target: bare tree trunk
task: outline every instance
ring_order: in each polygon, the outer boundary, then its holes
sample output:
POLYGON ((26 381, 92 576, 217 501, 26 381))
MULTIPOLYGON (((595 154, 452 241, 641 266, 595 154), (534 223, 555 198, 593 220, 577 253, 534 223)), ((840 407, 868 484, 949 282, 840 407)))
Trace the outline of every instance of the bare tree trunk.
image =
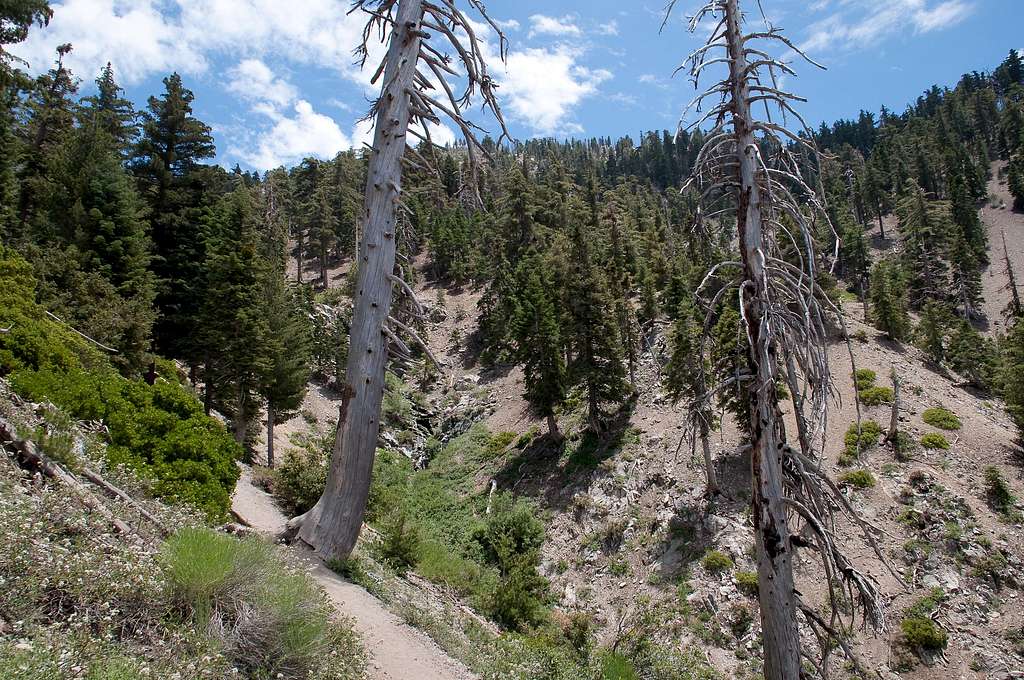
POLYGON ((239 391, 238 404, 235 412, 233 425, 234 437, 237 443, 244 446, 247 433, 248 419, 248 409, 247 396, 244 387, 240 386, 239 391))
POLYGON ((885 439, 891 444, 895 458, 900 459, 902 454, 900 448, 898 424, 898 417, 900 409, 900 382, 894 367, 891 371, 891 378, 893 390, 893 401, 891 411, 889 429, 885 439))
POLYGON ((396 253, 395 235, 398 203, 401 192, 402 164, 410 115, 410 103, 421 39, 422 0, 400 0, 393 28, 383 76, 382 95, 377 105, 375 131, 364 199, 364 232, 360 248, 346 375, 333 454, 325 491, 312 511, 289 522, 289 528, 325 558, 347 558, 358 539, 365 512, 380 425, 387 347, 383 330, 392 302, 392 282, 396 253))
POLYGON ((276 415, 274 405, 268 402, 267 411, 267 466, 273 469, 275 465, 274 444, 274 431, 276 415))
POLYGON ((762 327, 765 322, 769 295, 762 243, 762 220, 760 187, 756 177, 758 149, 752 127, 746 56, 741 29, 741 16, 736 0, 726 0, 726 41, 730 60, 730 78, 739 180, 738 232, 744 269, 743 296, 746 302, 743 312, 755 375, 749 386, 752 420, 751 426, 752 504, 759 577, 759 596, 763 635, 764 673, 766 680, 793 680, 800 677, 800 644, 792 568, 792 550, 789 525, 784 497, 780 444, 784 441, 775 385, 777 360, 776 348, 762 327))
POLYGON ((710 445, 709 430, 706 423, 702 422, 700 431, 700 435, 703 452, 704 461, 707 480, 707 492, 710 497, 721 492, 718 482, 710 445))
POLYGON ((563 437, 559 429, 556 417, 552 412, 547 415, 547 422, 550 438, 556 441, 561 441, 563 437))
POLYGON ((297 251, 296 255, 297 265, 297 282, 302 285, 303 281, 304 249, 304 231, 300 226, 297 236, 297 251))

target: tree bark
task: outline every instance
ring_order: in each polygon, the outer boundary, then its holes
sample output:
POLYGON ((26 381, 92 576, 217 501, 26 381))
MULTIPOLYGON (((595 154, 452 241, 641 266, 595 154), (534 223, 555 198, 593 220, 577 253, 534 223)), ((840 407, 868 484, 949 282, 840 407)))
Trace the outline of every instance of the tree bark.
POLYGON ((274 468, 275 463, 274 450, 274 443, 275 411, 273 404, 268 403, 267 410, 267 464, 269 468, 274 468))
POLYGON ((748 387, 753 421, 751 425, 752 505, 758 566, 760 603, 763 637, 764 675, 767 680, 793 680, 800 677, 800 645, 792 568, 792 550, 787 510, 784 501, 783 476, 780 447, 783 437, 775 387, 777 355, 766 324, 767 278, 762 250, 762 224, 761 199, 757 177, 758 150, 751 124, 747 65, 737 0, 725 0, 733 120, 740 185, 738 224, 740 247, 744 268, 744 312, 751 362, 757 378, 748 387))
POLYGON ((553 413, 549 413, 546 418, 549 431, 550 438, 556 441, 561 441, 563 438, 558 426, 557 419, 553 413))
POLYGON ((700 435, 707 479, 707 492, 709 497, 720 493, 720 488, 718 482, 709 440, 709 430, 706 424, 702 422, 700 428, 700 435))
POLYGON ((398 204, 401 192, 402 163, 410 114, 410 102, 421 39, 422 0, 399 0, 383 76, 382 93, 377 105, 373 150, 369 165, 363 208, 364 232, 360 247, 347 366, 335 443, 325 491, 312 511, 291 521, 286 533, 295 531, 325 559, 347 559, 357 542, 366 508, 379 429, 387 353, 386 340, 382 330, 391 308, 396 250, 395 236, 398 204))

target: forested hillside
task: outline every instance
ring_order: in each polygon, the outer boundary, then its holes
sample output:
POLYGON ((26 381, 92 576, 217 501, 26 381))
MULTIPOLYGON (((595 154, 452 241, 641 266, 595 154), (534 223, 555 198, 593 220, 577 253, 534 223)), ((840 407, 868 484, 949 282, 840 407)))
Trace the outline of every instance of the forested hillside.
MULTIPOLYGON (((216 677, 350 678, 367 670, 347 624, 336 626, 292 560, 308 542, 331 569, 374 594, 476 676, 491 678, 777 678, 771 592, 782 552, 804 673, 835 676, 1011 678, 1024 666, 1024 629, 1017 617, 1024 584, 1024 303, 1024 65, 1014 49, 1002 63, 923 93, 898 113, 889 107, 793 134, 764 122, 751 152, 763 166, 767 201, 792 198, 793 210, 764 208, 764 240, 750 245, 740 159, 724 159, 724 180, 705 182, 739 105, 691 128, 618 138, 509 140, 498 133, 438 148, 418 133, 439 111, 459 117, 471 97, 439 105, 416 76, 397 181, 381 178, 388 133, 362 148, 261 173, 217 166, 214 133, 193 111, 194 94, 177 72, 139 109, 124 95, 111 64, 96 74, 75 74, 64 64, 74 45, 60 45, 47 72, 33 78, 6 48, 53 18, 46 0, 0 4, 0 417, 12 442, 0 489, 13 552, 0 560, 0 676, 38 678, 216 677), (370 459, 355 467, 347 418, 376 379, 363 356, 378 350, 388 357, 368 430, 370 459), (779 549, 768 540, 761 510, 763 429, 778 434, 779 549), (134 565, 146 576, 137 588, 156 604, 136 621, 107 607, 145 607, 115 582, 134 565), (273 532, 295 542, 285 557, 254 536, 238 542, 201 526, 273 532), (73 511, 84 469, 96 476, 89 499, 114 486, 114 499, 73 511), (356 548, 324 539, 323 516, 354 526, 356 548), (377 327, 365 318, 375 280, 393 301, 377 327), (26 566, 77 549, 83 560, 53 567, 26 566), (104 553, 119 565, 91 590, 80 585, 102 570, 104 553), (334 496, 364 499, 327 516, 334 496), (369 258, 394 246, 394 268, 369 258), (759 256, 767 288, 749 274, 759 256), (203 660, 183 673, 178 658, 203 660), (757 339, 772 323, 779 339, 757 339), (376 219, 386 203, 396 219, 376 219)), ((474 46, 455 60, 505 130, 481 57, 474 46)), ((421 20, 462 29, 436 32, 457 42, 470 24, 443 2, 421 20)), ((375 113, 382 122, 404 64, 390 55, 375 113)), ((383 36, 396 3, 373 4, 383 36)), ((422 63, 454 74, 424 41, 422 63)), ((754 99, 784 95, 756 84, 754 99)), ((370 677, 391 677, 371 662, 370 677)))

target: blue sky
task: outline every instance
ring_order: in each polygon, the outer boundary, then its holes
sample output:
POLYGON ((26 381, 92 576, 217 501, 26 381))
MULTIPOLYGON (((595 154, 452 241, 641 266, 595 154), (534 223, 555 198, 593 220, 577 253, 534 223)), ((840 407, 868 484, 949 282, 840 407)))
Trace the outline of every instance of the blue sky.
MULTIPOLYGON (((195 113, 214 128, 220 163, 262 170, 282 164, 291 165, 307 155, 330 156, 367 138, 367 124, 359 124, 373 90, 367 85, 372 66, 362 72, 352 63, 351 50, 359 37, 362 18, 346 14, 347 0, 61 0, 51 3, 56 15, 48 28, 34 31, 29 40, 12 51, 30 61, 33 72, 49 67, 56 44, 71 42, 75 49, 68 61, 88 93, 97 70, 110 59, 128 96, 140 104, 162 89, 160 79, 171 71, 179 71, 196 96, 195 113)), ((501 85, 499 94, 514 136, 620 136, 653 129, 674 129, 694 90, 687 79, 671 72, 702 39, 686 31, 683 19, 699 2, 679 0, 674 16, 660 35, 663 1, 489 0, 488 11, 504 28, 512 46, 507 66, 494 61, 490 69, 501 85)), ((810 100, 798 108, 810 123, 855 116, 861 108, 877 111, 882 104, 899 111, 931 84, 952 85, 965 70, 992 70, 1012 48, 1024 49, 1024 0, 761 0, 769 19, 829 70, 822 72, 797 62, 798 78, 787 79, 786 87, 810 100)), ((760 20, 754 0, 746 0, 751 22, 760 20)), ((454 138, 450 128, 434 131, 441 140, 454 138)))

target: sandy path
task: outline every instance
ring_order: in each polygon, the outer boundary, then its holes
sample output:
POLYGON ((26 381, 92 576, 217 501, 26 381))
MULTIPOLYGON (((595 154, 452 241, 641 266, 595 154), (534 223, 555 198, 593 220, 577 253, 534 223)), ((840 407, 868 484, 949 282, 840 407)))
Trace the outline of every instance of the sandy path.
MULTIPOLYGON (((462 664, 446 655, 434 642, 387 610, 379 600, 360 587, 342 578, 329 569, 310 551, 293 546, 293 554, 305 564, 310 574, 324 589, 338 612, 353 619, 355 628, 362 638, 369 657, 369 677, 375 680, 471 680, 476 677, 462 664)), ((262 533, 273 534, 284 528, 285 518, 266 492, 253 486, 249 469, 244 467, 232 500, 232 510, 245 522, 262 533)))

